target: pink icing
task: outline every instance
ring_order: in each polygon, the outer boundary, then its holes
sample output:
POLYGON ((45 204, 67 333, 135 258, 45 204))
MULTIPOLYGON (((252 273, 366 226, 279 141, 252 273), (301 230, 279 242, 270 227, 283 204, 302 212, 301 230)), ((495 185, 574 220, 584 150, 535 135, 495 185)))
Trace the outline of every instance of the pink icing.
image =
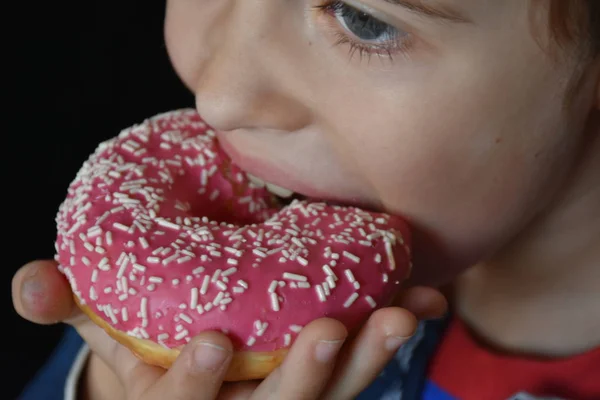
POLYGON ((322 315, 338 319, 353 330, 375 309, 387 305, 410 270, 409 229, 401 218, 323 203, 296 201, 280 210, 270 201, 274 198, 265 190, 250 183, 244 172, 234 165, 219 147, 213 131, 194 110, 184 109, 156 116, 121 132, 118 136, 101 144, 79 171, 57 215, 57 259, 76 296, 114 327, 133 336, 152 340, 170 348, 182 346, 202 330, 218 329, 228 334, 238 349, 269 351, 289 346, 302 326, 322 315))

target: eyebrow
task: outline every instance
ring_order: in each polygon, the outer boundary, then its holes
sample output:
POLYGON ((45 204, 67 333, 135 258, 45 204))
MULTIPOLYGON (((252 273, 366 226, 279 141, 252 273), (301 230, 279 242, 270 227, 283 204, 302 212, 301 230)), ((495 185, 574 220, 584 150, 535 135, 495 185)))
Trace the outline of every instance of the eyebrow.
POLYGON ((458 11, 447 6, 427 4, 421 0, 382 0, 388 3, 402 7, 412 12, 424 15, 428 17, 434 18, 456 23, 473 23, 470 19, 458 11))

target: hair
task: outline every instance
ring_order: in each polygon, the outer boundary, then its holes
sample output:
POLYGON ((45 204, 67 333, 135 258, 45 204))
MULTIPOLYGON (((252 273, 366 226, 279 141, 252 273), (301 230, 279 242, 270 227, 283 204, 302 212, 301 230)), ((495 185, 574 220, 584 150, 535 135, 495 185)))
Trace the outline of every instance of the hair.
POLYGON ((596 0, 550 0, 549 7, 549 25, 551 30, 552 38, 561 46, 563 46, 575 43, 583 52, 587 58, 594 58, 600 54, 600 1, 596 0))

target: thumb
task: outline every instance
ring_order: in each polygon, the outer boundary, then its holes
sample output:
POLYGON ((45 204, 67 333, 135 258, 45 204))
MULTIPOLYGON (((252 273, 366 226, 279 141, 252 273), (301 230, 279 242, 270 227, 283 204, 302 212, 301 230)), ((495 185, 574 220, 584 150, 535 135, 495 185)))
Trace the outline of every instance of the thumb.
POLYGON ((45 325, 58 323, 71 317, 78 311, 72 298, 72 293, 68 282, 63 274, 59 273, 56 262, 48 260, 32 261, 20 268, 12 279, 12 294, 13 306, 20 316, 32 322, 45 325))
POLYGON ((125 382, 125 386, 132 389, 133 398, 156 399, 164 399, 168 398, 182 400, 211 400, 216 399, 233 356, 232 345, 230 341, 225 335, 215 332, 204 332, 184 347, 175 361, 168 371, 157 380, 152 379, 152 374, 143 374, 150 379, 142 379, 136 374, 129 374, 129 382, 125 382))

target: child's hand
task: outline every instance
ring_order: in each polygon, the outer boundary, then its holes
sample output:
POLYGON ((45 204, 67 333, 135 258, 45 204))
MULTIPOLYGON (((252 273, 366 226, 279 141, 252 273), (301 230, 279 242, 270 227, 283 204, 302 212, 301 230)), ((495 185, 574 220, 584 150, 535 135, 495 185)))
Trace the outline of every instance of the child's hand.
POLYGON ((408 308, 391 307, 376 311, 353 340, 345 341, 348 333, 341 323, 330 319, 321 319, 307 325, 298 337, 282 365, 262 382, 227 383, 223 385, 222 379, 232 355, 231 342, 224 335, 214 332, 202 333, 186 346, 169 371, 144 364, 81 313, 75 304, 68 283, 52 261, 37 261, 22 267, 13 278, 12 294, 15 309, 25 319, 41 324, 63 322, 74 326, 93 351, 111 368, 122 384, 128 399, 145 400, 157 399, 200 400, 222 398, 281 399, 351 399, 368 386, 390 360, 400 345, 412 335, 416 328, 417 318, 439 317, 446 311, 446 302, 441 294, 431 289, 415 288, 404 293, 397 303, 408 308))

